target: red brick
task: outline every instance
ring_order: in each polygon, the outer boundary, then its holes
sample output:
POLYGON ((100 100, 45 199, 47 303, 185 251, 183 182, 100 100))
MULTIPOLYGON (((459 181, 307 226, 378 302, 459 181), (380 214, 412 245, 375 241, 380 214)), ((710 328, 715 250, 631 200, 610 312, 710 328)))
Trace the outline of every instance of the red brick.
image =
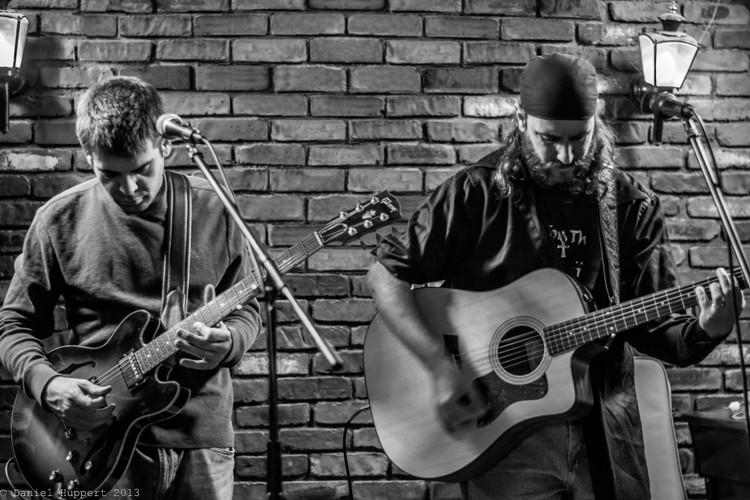
POLYGON ((5 148, 0 151, 0 171, 51 171, 70 170, 72 163, 72 155, 71 151, 46 149, 15 149, 5 148))
POLYGON ((729 147, 746 146, 750 146, 750 124, 744 123, 742 124, 722 124, 717 126, 717 139, 720 145, 729 147))
MULTIPOLYGON (((389 463, 387 456, 383 454, 360 452, 348 453, 350 473, 354 476, 378 476, 385 475, 387 471, 389 463)), ((311 455, 310 458, 311 474, 315 477, 342 477, 346 474, 343 454, 333 454, 311 455)), ((355 407, 352 411, 356 411, 355 407)))
POLYGON ((8 132, 0 134, 0 144, 6 145, 11 144, 21 144, 30 142, 32 138, 32 125, 30 121, 11 120, 8 125, 8 132))
POLYGON ((714 48, 729 48, 750 49, 750 32, 746 29, 717 29, 714 36, 714 48))
MULTIPOLYGON (((0 179, 0 197, 9 197, 28 196, 31 192, 31 184, 30 180, 27 176, 13 175, 3 175, 0 179)), ((9 237, 8 233, 0 231, 0 247, 3 251, 7 251, 12 244, 11 240, 15 238, 16 232, 12 233, 12 238, 9 237)), ((15 240, 16 244, 23 244, 23 234, 19 238, 15 240)))
POLYGON ((346 126, 345 122, 337 120, 274 120, 271 129, 271 138, 276 141, 343 141, 346 137, 346 126))
POLYGON ((455 152, 452 147, 443 145, 417 144, 418 145, 395 144, 393 145, 387 145, 389 164, 455 164, 455 152))
POLYGON ((35 95, 21 94, 13 97, 10 103, 9 114, 10 118, 19 117, 54 117, 67 116, 73 114, 73 102, 71 98, 66 96, 46 95, 35 95))
POLYGON ((535 0, 466 0, 466 14, 491 14, 505 16, 534 16, 536 11, 536 4, 535 0))
POLYGON ((648 2, 648 3, 636 1, 619 1, 614 3, 610 4, 610 13, 613 20, 627 22, 641 22, 645 23, 654 22, 663 13, 668 11, 671 3, 665 2, 648 2))
MULTIPOLYGON (((712 91, 712 80, 710 75, 705 75, 693 73, 688 75, 683 85, 680 89, 678 95, 710 95, 712 91)), ((719 90, 717 86, 717 94, 719 90)), ((717 77, 721 79, 721 76, 717 77)))
POLYGON ((274 90, 282 92, 298 91, 343 92, 346 88, 346 71, 340 68, 324 66, 279 66, 274 69, 273 81, 274 83, 274 90))
POLYGON ((314 9, 319 9, 324 10, 328 9, 333 10, 382 10, 386 4, 386 0, 309 0, 309 8, 314 9))
POLYGON ((720 236, 720 227, 715 221, 705 220, 682 219, 670 218, 668 224, 670 237, 671 241, 711 241, 720 236))
POLYGON ((384 161, 383 150, 381 145, 344 145, 340 146, 330 145, 317 145, 315 146, 310 146, 308 164, 312 166, 320 165, 333 166, 372 165, 381 165, 384 161))
POLYGON ((340 429, 302 428, 294 428, 292 429, 281 429, 279 436, 279 440, 284 443, 286 449, 293 451, 335 450, 340 448, 340 429))
POLYGON ((347 186, 349 191, 356 192, 374 192, 386 185, 389 190, 400 192, 421 192, 422 186, 422 172, 417 169, 395 168, 381 169, 383 168, 368 169, 354 168, 349 171, 348 183, 347 186))
POLYGON ((81 11, 108 12, 144 13, 149 13, 153 12, 152 0, 81 0, 81 11))
POLYGON ((457 172, 457 168, 453 168, 447 169, 442 168, 438 169, 432 169, 428 170, 425 174, 425 191, 429 193, 435 189, 441 184, 449 178, 453 176, 457 172))
POLYGON ((385 102, 383 98, 379 97, 355 96, 312 96, 310 99, 310 111, 313 116, 382 116, 384 113, 385 102))
POLYGON ((298 400, 332 400, 350 398, 352 392, 351 383, 347 378, 341 377, 308 377, 310 378, 291 380, 287 379, 279 381, 279 395, 280 399, 293 401, 298 400))
POLYGON ((386 42, 386 62, 393 64, 456 64, 460 63, 461 55, 461 47, 458 42, 444 41, 414 40, 416 41, 396 40, 386 42))
POLYGON ((619 122, 612 124, 612 127, 615 132, 618 144, 635 144, 647 142, 648 138, 649 124, 641 122, 627 121, 629 122, 619 122))
POLYGON ((264 116, 303 116, 307 114, 307 101, 306 97, 302 95, 274 94, 247 94, 234 97, 233 102, 233 112, 238 115, 245 114, 264 116))
POLYGON ((493 118, 500 117, 508 117, 514 114, 517 102, 515 99, 500 95, 495 95, 491 96, 467 96, 464 98, 463 111, 464 116, 493 118))
POLYGON ((230 0, 156 0, 157 11, 162 12, 191 12, 214 11, 229 11, 230 0))
POLYGON ((717 75, 716 80, 716 94, 724 96, 750 96, 750 76, 743 74, 734 75, 733 73, 728 75, 717 75))
POLYGON ((0 224, 7 227, 29 226, 37 210, 42 206, 42 202, 18 201, 0 201, 0 224))
MULTIPOLYGON (((311 273, 297 274, 287 274, 285 279, 295 295, 302 297, 312 297, 316 298, 321 297, 344 296, 348 295, 350 286, 348 277, 343 275, 327 274, 315 274, 311 273)), ((329 380, 334 385, 340 389, 340 385, 333 380, 329 380)), ((309 226, 305 234, 311 233, 309 226)), ((297 238, 295 242, 302 238, 297 238)))
POLYGON ((371 66, 355 68, 351 71, 351 76, 350 91, 357 93, 410 93, 419 92, 421 83, 420 74, 416 68, 408 67, 371 66))
POLYGON ((271 18, 270 31, 272 35, 332 35, 343 34, 345 31, 345 18, 343 14, 316 13, 280 13, 278 14, 273 14, 271 18))
MULTIPOLYGON (((294 245, 307 238, 314 232, 325 231, 326 229, 323 224, 311 223, 295 223, 291 224, 285 223, 283 224, 268 224, 269 244, 275 247, 285 247, 294 245)), ((294 281, 294 278, 287 278, 289 279, 294 281)), ((316 298, 315 293, 312 298, 316 298)))
POLYGON ((260 141, 268 139, 268 125, 266 121, 247 118, 224 118, 206 118, 194 120, 193 123, 202 133, 205 136, 216 141, 260 141))
POLYGON ((533 44, 517 43, 495 42, 466 42, 464 45, 464 62, 470 64, 484 64, 491 63, 514 64, 523 64, 527 62, 536 55, 536 50, 533 44))
MULTIPOLYGON (((362 272, 368 270, 375 258, 367 252, 363 252, 361 248, 357 247, 331 248, 326 247, 315 254, 308 259, 309 269, 317 271, 355 271, 362 272)), ((353 321, 361 319, 361 310, 357 309, 355 315, 355 312, 342 306, 345 310, 334 312, 321 309, 319 313, 314 314, 315 320, 323 320, 328 317, 330 321, 340 320, 353 321), (354 316, 343 318, 342 316, 346 312, 351 312, 354 316)), ((356 240, 356 236, 351 236, 351 240, 356 240)), ((370 316, 364 320, 369 322, 370 316)))
POLYGON ((740 25, 745 25, 750 24, 750 12, 746 5, 734 5, 720 4, 705 2, 707 3, 685 3, 683 13, 688 22, 692 23, 703 24, 707 19, 711 19, 713 24, 718 25, 729 25, 733 24, 740 25))
POLYGON ((150 65, 143 67, 125 67, 119 70, 119 74, 125 76, 137 76, 149 82, 159 89, 180 90, 186 90, 190 89, 191 81, 191 67, 187 65, 173 65, 150 65))
MULTIPOLYGON (((175 143, 171 154, 167 160, 166 167, 187 167, 196 168, 194 163, 189 156, 186 142, 175 143)), ((220 161, 223 165, 232 163, 231 150, 231 145, 215 143, 214 148, 220 161)), ((199 172, 195 171, 191 174, 203 177, 199 172)), ((85 169, 80 166, 76 162, 76 168, 81 169, 85 169)), ((90 170, 90 166, 87 164, 85 170, 90 170)))
POLYGON ((271 170, 270 186, 272 191, 287 192, 320 192, 343 191, 345 187, 345 171, 341 170, 312 168, 297 168, 291 169, 288 168, 280 170, 271 170))
POLYGON ((383 57, 383 51, 381 43, 378 39, 372 38, 361 38, 338 37, 334 38, 316 38, 310 41, 310 58, 311 62, 367 63, 377 63, 382 61, 383 57))
POLYGON ((305 10, 305 0, 233 0, 232 4, 235 11, 250 10, 305 10))
POLYGON ((427 487, 425 481, 409 481, 380 480, 376 481, 357 481, 354 485, 354 498, 397 498, 400 500, 422 500, 425 496, 427 487))
POLYGON ((392 117, 401 116, 456 116, 460 113, 461 105, 461 101, 459 97, 453 96, 394 96, 388 97, 387 106, 387 114, 392 117))
POLYGON ((256 165, 303 165, 305 162, 305 153, 304 149, 301 145, 293 144, 255 144, 247 146, 239 146, 236 151, 237 162, 256 165))
POLYGON ((500 146, 496 143, 491 144, 480 144, 458 145, 455 148, 458 159, 458 163, 465 165, 470 165, 475 163, 487 155, 496 150, 500 146))
POLYGON ((750 176, 748 173, 740 172, 728 172, 721 175, 724 183, 724 189, 727 194, 734 195, 745 195, 750 194, 750 176))
POLYGON ((157 41, 156 54, 157 59, 164 60, 184 60, 207 61, 228 61, 229 47, 228 41, 224 40, 198 39, 192 39, 190 40, 163 40, 157 41))
MULTIPOLYGON (((718 150, 715 148, 714 153, 719 167, 724 168, 746 168, 750 161, 750 150, 744 149, 718 150)), ((698 169, 699 167, 692 151, 688 152, 688 167, 692 169, 698 169)))
MULTIPOLYGON (((706 217, 717 218, 718 213, 712 199, 708 197, 692 197, 687 200, 687 212, 691 217, 702 218, 706 217)), ((733 217, 745 218, 750 217, 750 204, 743 200, 739 199, 728 198, 726 202, 728 213, 733 217)))
POLYGON ((678 370, 672 369, 667 371, 672 391, 697 390, 714 390, 721 389, 722 375, 720 371, 716 369, 683 368, 678 370))
POLYGON ((389 5, 391 11, 410 11, 433 12, 444 12, 457 13, 461 12, 461 0, 390 0, 389 5))
POLYGON ((228 114, 230 111, 230 100, 228 95, 223 93, 195 92, 163 92, 162 95, 165 110, 173 112, 178 112, 182 117, 193 115, 207 115, 228 114))
MULTIPOLYGON (((309 415, 310 409, 308 404, 302 403, 294 404, 282 404, 278 405, 278 424, 286 426, 299 426, 309 423, 309 415)), ((237 425, 241 427, 266 427, 269 421, 268 410, 268 406, 254 406, 250 407, 240 407, 235 410, 237 425)))
POLYGON ((496 69, 489 67, 478 67, 474 68, 429 68, 425 70, 424 79, 424 92, 454 93, 453 92, 471 93, 475 94, 482 93, 494 93, 498 91, 499 83, 498 73, 496 69))
POLYGON ((303 62, 307 60, 307 48, 304 40, 294 39, 282 39, 275 38, 271 39, 252 39, 236 40, 232 41, 232 60, 242 62, 276 62, 278 63, 303 62))
POLYGON ((473 18, 465 17, 431 16, 425 18, 425 33, 427 37, 450 38, 460 38, 464 39, 468 38, 495 39, 499 38, 499 28, 500 24, 498 20, 478 17, 473 18))
POLYGON ((421 123, 416 120, 392 120, 358 120, 350 122, 350 138, 353 140, 397 140, 422 139, 421 123))
POLYGON ((573 41, 575 36, 575 27, 572 21, 551 19, 520 19, 513 18, 502 21, 501 29, 501 38, 505 40, 539 40, 562 41, 573 41))
POLYGON ((128 61, 139 62, 145 62, 151 59, 152 46, 151 42, 145 41, 120 41, 100 40, 92 41, 84 40, 80 42, 78 50, 79 59, 83 61, 107 61, 124 62, 128 61))
POLYGON ((43 33, 50 33, 67 35, 100 36, 108 37, 117 35, 117 22, 116 18, 110 16, 92 15, 77 15, 58 12, 52 13, 41 13, 40 31, 43 33))
POLYGON ((71 145, 75 146, 79 144, 75 131, 75 122, 71 119, 63 119, 65 120, 42 121, 37 122, 34 127, 35 142, 40 145, 71 145))
POLYGON ((542 17, 562 17, 580 19, 594 19, 599 20, 606 16, 606 8, 602 4, 600 12, 600 6, 596 0, 589 0, 561 2, 554 0, 542 0, 540 8, 540 13, 542 17))
POLYGON ((578 36, 581 42, 585 45, 618 46, 629 45, 636 39, 641 30, 641 26, 633 26, 609 23, 591 22, 578 23, 578 36))
POLYGON ((242 167, 238 169, 232 168, 225 171, 230 184, 235 190, 244 191, 267 191, 269 185, 267 169, 261 168, 250 168, 242 167))
POLYGON ((352 14, 348 19, 348 33, 356 35, 370 35, 400 37, 418 37, 422 35, 422 21, 421 17, 417 15, 401 14, 352 14))
POLYGON ((195 82, 196 90, 205 90, 212 91, 216 90, 237 91, 252 91, 265 90, 270 87, 270 73, 268 68, 255 66, 197 65, 195 72, 196 73, 195 82))
POLYGON ((209 14, 197 15, 193 17, 193 28, 195 37, 212 36, 232 36, 255 35, 265 35, 268 31, 268 18, 266 15, 252 14, 244 14, 232 13, 230 14, 209 14))
POLYGON ((69 60, 71 61, 75 59, 76 41, 73 39, 67 39, 57 36, 46 36, 38 38, 28 38, 24 54, 24 61, 47 60, 69 60))
POLYGON ((691 67, 691 71, 711 71, 734 72, 747 72, 750 65, 750 60, 747 53, 731 50, 705 50, 701 49, 698 53, 691 67))
POLYGON ((191 17, 188 15, 150 15, 146 16, 123 16, 119 18, 119 32, 121 36, 130 37, 188 37, 192 35, 191 17))
POLYGON ((8 3, 8 8, 13 9, 42 8, 48 9, 52 8, 57 9, 72 9, 77 8, 77 0, 13 0, 8 3))
POLYGON ((479 121, 471 120, 473 121, 430 121, 426 123, 428 138, 433 142, 490 142, 498 140, 499 123, 479 121))
POLYGON ((684 163, 684 154, 682 149, 671 147, 623 147, 618 149, 616 156, 617 158, 616 163, 623 168, 675 168, 682 167, 684 163))
MULTIPOLYGON (((235 433, 235 448, 238 453, 257 453, 264 452, 265 454, 268 438, 268 432, 263 430, 237 430, 235 433)), ((247 498, 254 498, 252 497, 244 497, 247 498)))

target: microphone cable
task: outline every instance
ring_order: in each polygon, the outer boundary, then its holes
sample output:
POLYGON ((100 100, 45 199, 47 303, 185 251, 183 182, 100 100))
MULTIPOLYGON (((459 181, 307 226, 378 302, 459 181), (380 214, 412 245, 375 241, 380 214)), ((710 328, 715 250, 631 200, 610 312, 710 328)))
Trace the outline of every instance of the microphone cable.
POLYGON ((353 484, 350 471, 347 448, 347 432, 355 418, 364 411, 370 409, 370 405, 367 405, 354 412, 350 418, 347 421, 344 427, 343 436, 343 449, 345 469, 348 488, 348 499, 353 500, 353 484))

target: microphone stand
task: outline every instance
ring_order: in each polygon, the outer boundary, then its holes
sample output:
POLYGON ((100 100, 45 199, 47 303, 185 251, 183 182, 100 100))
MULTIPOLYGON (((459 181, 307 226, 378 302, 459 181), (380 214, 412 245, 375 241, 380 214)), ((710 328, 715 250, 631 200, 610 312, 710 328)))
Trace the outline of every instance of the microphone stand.
POLYGON ((272 259, 268 256, 261 243, 257 241, 247 227, 236 206, 227 196, 225 191, 208 168, 193 142, 187 144, 188 152, 191 159, 200 169, 230 215, 266 272, 264 282, 269 378, 269 440, 267 446, 267 497, 274 500, 284 498, 282 492, 282 472, 281 451, 278 436, 279 431, 277 389, 276 356, 276 312, 275 301, 279 292, 289 301, 298 317, 312 337, 320 351, 334 370, 340 369, 343 363, 342 359, 329 343, 319 335, 307 316, 282 279, 272 259))

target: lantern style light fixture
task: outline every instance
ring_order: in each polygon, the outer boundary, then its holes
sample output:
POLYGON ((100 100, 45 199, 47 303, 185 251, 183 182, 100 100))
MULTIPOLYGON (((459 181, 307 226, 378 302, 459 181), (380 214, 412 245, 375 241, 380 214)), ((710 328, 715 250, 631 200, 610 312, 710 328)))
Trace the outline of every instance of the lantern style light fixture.
POLYGON ((655 116, 653 135, 653 143, 660 143, 663 123, 663 119, 677 116, 692 109, 688 106, 683 106, 678 109, 674 106, 680 102, 670 93, 682 87, 699 49, 699 43, 693 38, 678 29, 686 20, 678 11, 677 3, 673 0, 668 12, 658 16, 664 30, 657 32, 644 32, 638 36, 643 73, 642 79, 632 82, 630 90, 631 97, 641 111, 645 113, 653 112, 655 116))
POLYGON ((25 15, 11 11, 0 11, 0 107, 0 132, 7 133, 9 121, 9 96, 20 91, 25 83, 25 79, 20 68, 23 58, 28 28, 28 20, 25 15))

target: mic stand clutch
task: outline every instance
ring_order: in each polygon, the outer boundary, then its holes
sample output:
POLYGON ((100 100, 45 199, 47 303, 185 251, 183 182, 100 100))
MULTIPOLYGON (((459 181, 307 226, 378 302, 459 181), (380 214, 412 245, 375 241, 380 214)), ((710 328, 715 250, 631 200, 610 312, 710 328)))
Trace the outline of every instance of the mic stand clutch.
POLYGON ((293 295, 282 279, 272 260, 249 230, 233 202, 229 200, 224 190, 207 167, 198 149, 192 143, 187 145, 190 158, 200 169, 238 227, 241 233, 250 246, 266 272, 264 283, 266 314, 266 323, 269 375, 269 438, 267 450, 267 496, 272 499, 283 498, 281 485, 282 481, 281 453, 278 438, 278 412, 277 389, 276 356, 275 302, 278 291, 289 301, 298 317, 312 337, 320 351, 334 370, 341 368, 343 361, 326 340, 321 338, 293 295))

